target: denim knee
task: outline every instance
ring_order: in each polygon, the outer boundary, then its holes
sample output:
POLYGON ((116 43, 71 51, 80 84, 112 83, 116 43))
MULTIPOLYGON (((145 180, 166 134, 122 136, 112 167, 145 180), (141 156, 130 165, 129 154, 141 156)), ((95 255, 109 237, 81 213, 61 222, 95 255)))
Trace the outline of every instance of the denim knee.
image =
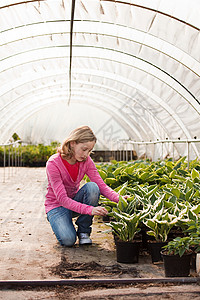
POLYGON ((65 208, 60 206, 60 207, 55 208, 48 212, 47 214, 47 218, 58 241, 62 246, 72 246, 75 244, 77 236, 76 235, 76 231, 72 222, 71 211, 65 208))
POLYGON ((94 182, 87 182, 85 186, 87 190, 88 200, 88 205, 97 206, 99 201, 100 193, 100 191, 98 185, 94 182))
POLYGON ((62 246, 66 246, 70 247, 74 245, 76 241, 77 237, 77 235, 71 234, 72 235, 68 235, 57 238, 59 242, 61 245, 62 246))

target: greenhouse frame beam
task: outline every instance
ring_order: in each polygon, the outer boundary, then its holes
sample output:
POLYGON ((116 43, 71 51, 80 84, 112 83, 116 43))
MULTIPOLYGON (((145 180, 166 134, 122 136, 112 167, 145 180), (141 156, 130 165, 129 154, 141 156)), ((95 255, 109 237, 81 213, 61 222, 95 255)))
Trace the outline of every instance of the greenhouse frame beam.
POLYGON ((127 142, 133 144, 137 144, 141 145, 146 144, 150 144, 167 143, 199 143, 200 141, 200 139, 167 139, 163 140, 147 141, 134 141, 127 139, 120 139, 119 141, 123 142, 127 142))
MULTIPOLYGON (((125 97, 130 99, 130 101, 135 100, 133 101, 138 102, 139 105, 141 105, 140 101, 138 101, 135 99, 131 99, 129 95, 124 92, 119 91, 115 89, 112 87, 108 86, 104 86, 104 89, 111 90, 112 90, 118 93, 118 95, 123 95, 125 97)), ((23 97, 26 97, 25 99, 26 101, 27 95, 33 92, 29 90, 23 97)), ((143 107, 147 112, 147 113, 152 115, 152 114, 148 109, 143 106, 143 107)), ((12 102, 6 104, 6 106, 7 106, 14 102, 14 101, 18 101, 18 99, 14 99, 16 100, 12 100, 12 102)), ((122 101, 122 105, 126 104, 127 105, 129 100, 127 99, 128 101, 122 101)), ((158 119, 157 121, 163 129, 165 129, 164 128, 158 119)), ((85 82, 81 81, 82 82, 78 81, 79 84, 83 84, 85 82)), ((97 84, 92 83, 93 86, 97 86, 97 84)), ((108 76, 109 75, 104 73, 104 74, 107 78, 108 76)), ((54 85, 58 85, 60 84, 59 82, 54 85)), ((2 115, 2 120, 4 119, 5 122, 5 119, 2 115)), ((44 85, 41 89, 40 87, 41 90, 44 89, 44 85)), ((21 94, 19 97, 19 100, 22 96, 21 94)), ((161 101, 161 99, 157 101, 160 103, 161 101)), ((130 109, 132 109, 131 105, 129 105, 130 109)), ((119 78, 115 77, 115 81, 116 80, 119 78)), ((88 85, 90 85, 86 82, 85 84, 88 85)), ((130 84, 131 85, 133 85, 132 81, 130 84)), ((46 88, 49 88, 48 84, 46 88)), ((13 107, 10 109, 13 110, 13 107)), ((106 95, 105 93, 104 98, 106 95)), ((91 71, 90 74, 92 74, 91 71)), ((8 113, 6 112, 5 112, 6 114, 8 113)), ((7 116, 9 117, 8 119, 11 117, 7 116)), ((169 113, 171 114, 170 111, 169 113)), ((59 91, 58 93, 60 93, 59 91)), ((77 84, 77 81, 76 82, 77 84)), ((127 83, 128 85, 128 82, 127 83)), ((100 88, 100 85, 99 86, 100 88)), ((2 109, 3 111, 3 108, 2 109)), ((6 115, 5 116, 6 118, 6 115)), ((166 133, 166 130, 165 131, 166 133)), ((168 134, 169 136, 169 133, 168 134)))
POLYGON ((159 14, 163 15, 169 18, 173 19, 186 25, 189 26, 194 29, 198 31, 200 30, 200 28, 197 27, 193 25, 192 24, 178 18, 174 16, 163 12, 149 7, 133 3, 127 2, 120 0, 99 0, 102 2, 111 2, 127 5, 136 7, 151 11, 152 11, 159 14))
MULTIPOLYGON (((141 8, 145 10, 148 10, 175 20, 184 24, 198 31, 200 30, 200 28, 197 27, 190 23, 186 21, 181 19, 174 16, 161 11, 153 8, 141 5, 134 3, 124 1, 120 0, 100 0, 100 2, 109 2, 132 6, 135 7, 141 8)), ((0 6, 0 9, 2 9, 14 6, 20 5, 27 4, 35 2, 47 2, 47 0, 26 0, 28 1, 24 1, 15 3, 7 4, 9 5, 0 6)))
MULTIPOLYGON (((130 96, 124 92, 118 90, 108 86, 104 86, 104 89, 111 91, 113 91, 119 95, 123 96, 126 100, 121 100, 115 97, 113 97, 110 93, 109 99, 112 98, 116 101, 120 102, 121 104, 120 109, 123 109, 123 106, 129 104, 129 101, 134 101, 134 99, 130 98, 130 96)), ((32 94, 33 90, 29 90, 26 94, 22 95, 21 95, 8 103, 3 107, 0 110, 2 110, 17 101, 17 105, 18 103, 20 98, 24 98, 25 102, 26 101, 28 94, 32 94)), ((78 81, 78 84, 82 84, 95 86, 97 88, 101 88, 102 86, 101 84, 84 82, 85 81, 78 81)), ((53 85, 49 85, 43 86, 37 89, 37 91, 47 89, 47 90, 51 87, 55 87, 60 85, 60 83, 59 82, 53 85)), ((139 116, 148 127, 151 127, 151 131, 156 135, 157 135, 155 131, 151 126, 148 121, 143 118, 143 116, 139 116)), ((144 110, 153 117, 153 116, 152 112, 147 109, 138 101, 138 104, 143 107, 144 110)), ((100 90, 95 92, 103 95, 102 99, 103 98, 107 97, 107 93, 100 90)), ((166 131, 163 126, 158 119, 154 117, 157 121, 157 122, 163 129, 166 133, 166 131)), ((8 111, 6 111, 4 115, 1 115, 2 121, 6 116, 8 111)), ((128 113, 125 115, 130 117, 133 113, 129 114, 128 113)), ((131 105, 129 105, 131 111, 133 111, 133 109, 131 105)), ((134 114, 138 115, 138 113, 134 109, 134 114)), ((13 110, 13 106, 12 105, 11 110, 12 111, 13 110)), ((86 89, 84 89, 85 93, 86 89)), ((58 91, 59 95, 60 91, 58 91)), ((76 90, 77 92, 77 87, 76 90)))
POLYGON ((26 4, 34 2, 42 2, 43 1, 44 2, 48 0, 28 0, 26 1, 20 2, 8 4, 9 5, 0 6, 0 9, 8 8, 13 6, 26 4))
MULTIPOLYGON (((106 26, 106 32, 108 31, 108 26, 116 27, 121 29, 125 26, 109 22, 109 23, 91 20, 74 20, 74 24, 81 23, 81 30, 83 27, 85 31, 77 31, 76 29, 76 34, 92 34, 104 37, 111 37, 116 38, 135 43, 145 46, 158 52, 169 57, 175 61, 176 61, 198 76, 200 76, 197 72, 198 68, 195 72, 191 67, 189 67, 180 60, 171 55, 167 51, 168 46, 177 48, 163 40, 161 41, 156 36, 151 36, 151 38, 158 41, 162 44, 165 43, 165 53, 163 50, 163 44, 161 49, 154 47, 155 42, 154 44, 152 40, 152 45, 145 43, 144 40, 146 40, 145 37, 141 36, 141 32, 145 36, 149 35, 146 32, 140 31, 140 35, 141 41, 134 39, 130 39, 130 35, 131 36, 135 37, 134 31, 139 33, 139 30, 131 28, 126 28, 126 32, 120 29, 120 34, 122 34, 125 36, 119 35, 114 35, 114 34, 97 32, 97 29, 93 30, 94 26, 91 27, 91 23, 96 24, 101 23, 102 26, 106 26), (86 28, 88 29, 86 32, 86 28)), ((34 23, 30 23, 22 26, 15 27, 15 30, 20 29, 26 28, 29 26, 33 26, 40 25, 40 26, 53 23, 53 24, 58 23, 70 22, 70 20, 66 20, 62 20, 50 21, 34 23)), ((41 37, 42 36, 47 36, 61 34, 69 34, 70 36, 70 31, 55 31, 54 27, 54 32, 50 32, 37 35, 32 34, 29 36, 23 37, 23 40, 41 37)), ((22 33, 20 33, 20 38, 17 40, 13 40, 2 44, 2 46, 7 45, 14 43, 18 41, 20 42, 22 38, 22 33)), ((185 54, 189 59, 189 56, 186 52, 185 54)), ((178 52, 183 52, 180 48, 178 52)), ((198 63, 198 61, 194 59, 195 62, 198 63)), ((8 30, 14 30, 12 28, 8 30)), ((119 34, 119 30, 118 33, 119 34)))
MULTIPOLYGON (((167 78, 171 79, 174 81, 189 93, 198 105, 199 108, 199 100, 184 86, 177 80, 169 74, 163 70, 152 64, 133 55, 127 54, 129 53, 120 52, 122 54, 129 56, 133 59, 137 59, 143 61, 146 65, 146 63, 150 65, 154 68, 159 70, 162 73, 168 76, 167 78)), ((166 82, 164 78, 162 79, 154 74, 149 72, 148 74, 156 78, 160 81, 161 81, 166 85, 167 85, 172 89, 176 91, 176 93, 180 94, 189 104, 193 106, 193 108, 198 112, 196 113, 200 114, 199 110, 195 107, 192 104, 189 100, 176 89, 175 88, 172 84, 166 82)), ((32 63, 38 61, 44 61, 44 60, 60 58, 61 57, 50 57, 46 58, 43 58, 25 62, 19 64, 8 68, 5 70, 11 69, 30 63, 32 63)), ((95 49, 100 50, 107 51, 108 54, 109 52, 110 51, 115 53, 119 52, 111 49, 107 49, 100 47, 94 47, 95 49)), ((110 61, 118 63, 132 67, 133 66, 129 64, 124 62, 120 62, 114 59, 107 59, 110 61)), ((89 46, 77 46, 77 45, 73 47, 76 48, 80 48, 80 47, 84 49, 88 48, 92 48, 89 46)), ((138 67, 139 66, 134 66, 135 69, 139 69, 143 72, 148 72, 143 69, 138 67)), ((75 54, 76 57, 87 58, 86 56, 82 55, 76 56, 75 54)), ((106 57, 101 57, 101 60, 107 60, 106 55, 104 56, 106 57)), ((99 59, 99 57, 97 57, 93 56, 93 58, 99 59)), ((6 71, 4 70, 0 72, 0 73, 4 71, 6 71)), ((61 46, 62 48, 65 46, 61 46)))
MULTIPOLYGON (((87 45, 75 45, 72 47, 77 48, 85 48, 92 49, 92 48, 100 50, 108 51, 108 53, 113 51, 114 53, 118 53, 129 56, 130 57, 134 59, 134 58, 146 64, 148 64, 166 75, 174 81, 184 89, 185 89, 188 94, 200 105, 200 102, 190 90, 177 79, 168 73, 168 72, 145 59, 139 57, 126 52, 124 52, 114 49, 110 48, 93 46, 87 45)), ((7 71, 7 70, 15 68, 23 65, 29 63, 35 62, 42 61, 49 58, 39 58, 41 59, 37 59, 25 62, 20 63, 14 66, 13 65, 3 70, 0 70, 0 73, 7 71)), ((68 45, 60 45, 62 46, 57 46, 51 47, 53 46, 39 48, 37 49, 21 52, 20 55, 23 54, 32 52, 40 50, 48 49, 61 48, 66 48, 71 47, 68 45)), ((156 78, 160 80, 164 82, 162 83, 168 84, 163 80, 162 80, 158 77, 156 78)), ((151 73, 147 73, 153 77, 157 77, 151 73)), ((70 91, 71 89, 71 82, 69 77, 70 85, 70 91)), ((176 88, 176 92, 180 94, 180 92, 176 88)), ((141 71, 145 72, 145 70, 141 68, 141 71)), ((119 63, 119 61, 112 60, 114 63, 114 61, 119 63)), ((55 57, 51 57, 51 59, 55 59, 55 57)), ((69 73, 70 77, 71 75, 71 70, 69 73)), ((106 59, 101 57, 101 60, 106 59)), ((169 87, 174 89, 172 86, 169 87)), ((188 102, 187 98, 183 97, 187 100, 188 102)), ((15 54, 13 57, 16 56, 15 54)), ((135 65, 134 68, 136 68, 135 65)), ((127 60, 128 62, 128 57, 127 60)), ((190 103, 192 106, 191 102, 190 103)))
MULTIPOLYGON (((81 99, 79 100, 73 101, 73 103, 77 103, 75 102, 82 103, 86 103, 91 105, 97 107, 106 112, 117 122, 119 122, 120 119, 120 123, 125 132, 127 132, 127 135, 130 136, 134 129, 131 126, 127 124, 127 121, 123 120, 121 117, 120 113, 119 111, 116 117, 116 112, 113 112, 113 109, 106 107, 102 107, 101 103, 100 102, 96 103, 94 101, 90 103, 88 100, 80 101, 81 99)), ((33 114, 38 111, 42 109, 42 107, 46 107, 45 106, 55 102, 54 99, 52 100, 48 98, 48 100, 44 101, 36 106, 36 104, 34 108, 33 106, 31 111, 27 111, 25 112, 27 113, 22 116, 20 115, 17 120, 18 125, 23 124, 23 122, 33 114)), ((15 119, 14 121, 12 117, 10 123, 9 121, 9 126, 6 126, 5 130, 3 132, 4 135, 7 135, 12 129, 14 125, 15 127, 16 121, 15 119)), ((16 117, 16 114, 13 114, 13 116, 15 115, 16 117)), ((67 99, 65 98, 64 98, 65 100, 67 99)), ((40 102, 39 99, 38 102, 40 102)))
MULTIPOLYGON (((187 138, 191 138, 189 133, 188 133, 187 129, 182 122, 176 113, 169 107, 167 103, 165 103, 162 99, 150 92, 145 88, 143 86, 128 79, 126 79, 126 82, 124 82, 125 85, 133 87, 137 90, 141 91, 142 93, 151 98, 151 100, 152 100, 158 104, 171 116, 187 137, 187 138)), ((102 72, 102 76, 106 76, 106 78, 108 78, 114 81, 122 82, 121 77, 120 75, 114 75, 110 73, 106 72, 102 72)), ((84 71, 84 74, 91 74, 91 71, 88 71, 86 68, 84 71)), ((100 72, 99 72, 95 75, 100 76, 100 72)), ((198 113, 200 114, 199 110, 198 113)))
POLYGON ((71 12, 70 29, 70 54, 69 71, 69 96, 68 105, 70 104, 71 96, 71 81, 72 65, 72 52, 73 44, 72 46, 73 42, 73 28, 74 20, 75 4, 76 0, 71 0, 71 12))
MULTIPOLYGON (((181 96, 187 101, 188 101, 187 98, 185 98, 182 94, 181 96)), ((156 78, 160 81, 162 81, 159 77, 156 78)), ((196 108, 197 113, 199 114, 200 113, 196 108)), ((166 81, 165 83, 163 78, 163 82, 163 83, 167 84, 166 81)), ((145 72, 145 70, 141 69, 141 71, 145 72)), ((175 88, 171 86, 170 86, 173 90, 175 88)), ((178 93, 179 93, 177 89, 176 91, 178 93)), ((153 74, 151 75, 155 77, 153 74)), ((191 102, 190 105, 192 105, 191 102)), ((42 59, 45 60, 47 59, 42 59)), ((98 58, 97 56, 96 58, 98 58)), ((112 61, 114 61, 113 59, 112 61)), ((116 60, 115 62, 117 62, 116 60)), ((15 67, 17 67, 16 65, 15 67)), ((55 57, 54 58, 55 60, 55 57)))
MULTIPOLYGON (((112 78, 111 74, 107 74, 104 72, 101 74, 105 76, 108 78, 112 79, 112 78)), ((155 98, 151 98, 155 100, 160 104, 158 105, 162 105, 162 99, 158 99, 156 100, 155 98)), ((127 85, 129 84, 130 86, 134 86, 134 82, 130 81, 130 83, 129 83, 128 79, 126 83, 127 85)), ((173 117, 174 117, 173 114, 172 110, 171 112, 169 107, 168 109, 168 113, 173 117)), ((120 77, 119 79, 116 75, 115 77, 114 75, 113 80, 117 81, 115 80, 119 80, 120 82, 120 77)), ((90 72, 87 70, 83 71, 86 73, 84 74, 92 74, 90 70, 90 72)), ((168 108, 165 106, 167 105, 163 103, 163 107, 164 109, 168 108)), ((180 119, 178 122, 179 126, 180 124, 180 119)), ((138 84, 136 88, 138 89, 139 88, 138 84)), ((183 131, 187 130, 185 128, 185 130, 182 128, 183 131)), ((98 72, 97 75, 100 75, 98 72)), ((177 117, 175 120, 177 121, 177 117)), ((149 97, 149 92, 148 95, 149 97)), ((144 93, 144 90, 143 91, 144 93)))
MULTIPOLYGON (((37 100, 39 101, 35 101, 31 104, 32 105, 28 104, 25 106, 23 105, 25 112, 26 113, 21 114, 21 111, 19 107, 19 110, 20 114, 18 115, 19 114, 15 111, 11 116, 12 122, 10 122, 10 116, 6 121, 4 117, 4 124, 1 126, 5 128, 4 129, 3 131, 5 135, 7 130, 7 133, 9 130, 15 126, 15 124, 19 124, 22 120, 24 120, 23 116, 25 116, 25 119, 32 113, 39 110, 43 106, 45 106, 51 103, 57 102, 56 98, 52 96, 50 99, 50 97, 43 99, 43 101, 41 104, 41 99, 37 100), (27 106, 30 110, 30 114, 28 114, 27 110, 27 106), (38 102, 36 109, 34 108, 37 102, 38 102)), ((113 112, 115 108, 113 101, 109 106, 104 107, 106 108, 102 107, 102 101, 99 101, 99 99, 94 98, 90 101, 86 100, 83 101, 81 98, 81 93, 79 96, 78 94, 79 101, 76 100, 72 102, 75 103, 75 102, 82 103, 87 103, 92 106, 93 105, 105 111, 111 115, 112 116, 113 116, 113 112)), ((131 135, 135 129, 132 129, 131 124, 128 125, 128 124, 127 120, 121 117, 119 109, 114 112, 118 114, 117 121, 120 123, 124 130, 130 137, 131 135)), ((140 137, 139 133, 138 131, 137 136, 140 137)), ((66 99, 65 95, 64 94, 64 99, 66 99)), ((59 95, 60 99, 61 95, 59 95)))
MULTIPOLYGON (((192 71, 194 70, 190 68, 192 67, 189 68, 185 65, 182 63, 184 62, 178 61, 179 63, 183 65, 183 66, 188 68, 190 71, 195 73, 199 78, 199 75, 195 72, 197 71, 192 71)), ((190 92, 193 98, 194 96, 195 101, 197 101, 199 103, 198 99, 192 94, 190 90, 188 90, 189 94, 190 92)), ((148 45, 143 42, 143 44, 141 41, 141 45, 146 45, 144 46, 149 47, 149 45, 148 45)), ((155 51, 159 51, 160 53, 164 53, 162 52, 158 49, 155 48, 155 51)), ((168 55, 170 58, 170 55, 166 53, 163 55, 168 55)), ((124 38, 120 36, 119 36, 119 38, 124 38)), ((59 21, 61 20, 57 21, 55 22, 61 22, 59 21)), ((185 88, 186 88, 184 85, 182 86, 185 88)), ((86 22, 90 22, 92 21, 88 21, 86 22)), ((115 38, 117 37, 115 36, 114 36, 115 38)), ((47 23, 49 22, 48 20, 47 23)), ((49 21, 52 22, 54 21, 49 21)), ((41 48, 44 49, 46 48, 41 48)), ((195 65, 197 64, 192 64, 195 65)), ((76 22, 78 22, 77 20, 76 22)), ((78 33, 77 31, 76 33, 78 33)), ((98 32, 97 34, 99 34, 98 32)), ((124 53, 126 53, 125 51, 124 53)), ((171 57, 172 59, 172 56, 171 57)))
MULTIPOLYGON (((135 145, 147 145, 151 144, 155 145, 160 143, 163 144, 168 143, 172 143, 173 147, 173 160, 174 158, 174 150, 175 144, 179 143, 183 143, 187 144, 187 151, 188 163, 189 161, 190 154, 189 145, 192 144, 194 150, 198 158, 199 156, 200 158, 200 154, 198 150, 193 144, 194 143, 200 143, 200 139, 195 139, 195 138, 193 139, 168 139, 164 140, 148 141, 136 141, 128 140, 124 139, 120 140, 119 141, 126 144, 127 143, 135 145)), ((188 170, 189 168, 189 163, 188 165, 188 170)))

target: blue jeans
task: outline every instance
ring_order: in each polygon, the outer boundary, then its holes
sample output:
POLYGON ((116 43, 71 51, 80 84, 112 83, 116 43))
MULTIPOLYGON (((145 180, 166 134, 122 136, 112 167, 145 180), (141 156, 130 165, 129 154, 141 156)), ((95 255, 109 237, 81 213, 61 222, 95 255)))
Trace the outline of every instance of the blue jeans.
MULTIPOLYGON (((86 233, 91 234, 91 227, 93 219, 93 216, 87 215, 81 215, 61 206, 50 210, 47 214, 47 218, 57 239, 62 246, 72 246, 75 244, 77 237, 80 233, 86 233), (72 221, 72 217, 79 216, 76 221, 78 228, 77 233, 72 221)), ((73 199, 78 202, 93 206, 97 206, 99 201, 100 193, 99 188, 96 183, 92 182, 88 182, 79 190, 73 199)))

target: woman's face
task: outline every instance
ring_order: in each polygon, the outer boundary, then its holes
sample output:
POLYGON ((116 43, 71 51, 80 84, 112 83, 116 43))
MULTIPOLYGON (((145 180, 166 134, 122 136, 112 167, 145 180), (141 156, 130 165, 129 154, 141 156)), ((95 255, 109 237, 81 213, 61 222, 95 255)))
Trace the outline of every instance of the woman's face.
POLYGON ((81 143, 71 142, 71 148, 72 148, 74 152, 74 156, 73 158, 80 162, 81 161, 85 161, 89 155, 93 148, 95 144, 95 141, 88 141, 90 142, 81 143))

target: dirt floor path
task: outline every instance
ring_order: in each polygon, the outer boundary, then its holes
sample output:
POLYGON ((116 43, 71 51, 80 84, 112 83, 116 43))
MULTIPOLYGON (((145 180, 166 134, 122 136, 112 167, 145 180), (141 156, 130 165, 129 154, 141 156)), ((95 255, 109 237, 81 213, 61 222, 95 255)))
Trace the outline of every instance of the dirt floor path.
MULTIPOLYGON (((46 177, 45 168, 20 168, 16 171, 12 171, 12 175, 3 182, 3 170, 1 167, 0 172, 0 193, 1 197, 0 206, 0 224, 1 228, 0 243, 0 281, 5 280, 41 280, 103 278, 164 278, 163 264, 152 264, 149 256, 140 254, 139 263, 130 265, 117 263, 114 241, 111 233, 104 233, 108 228, 101 218, 95 217, 94 222, 92 235, 93 245, 81 247, 77 244, 71 248, 64 248, 59 245, 54 236, 45 215, 44 206, 44 198, 46 191, 46 177)), ((106 287, 101 287, 101 293, 97 287, 93 286, 87 287, 73 287, 54 289, 20 290, 16 291, 4 290, 0 290, 0 299, 35 299, 73 299, 92 299, 93 295, 98 299, 140 299, 138 298, 131 298, 130 286, 126 287, 126 291, 112 286, 106 287), (115 293, 119 291, 120 297, 115 293), (101 298, 96 297, 102 295, 101 298)), ((188 285, 188 292, 195 292, 190 295, 185 292, 185 298, 182 294, 181 299, 200 299, 199 286, 193 285, 188 285)), ((144 295, 144 287, 133 287, 136 294, 141 290, 141 297, 148 299, 146 295, 150 295, 155 292, 150 285, 147 294, 144 295)), ((180 289, 173 292, 171 296, 169 286, 166 294, 170 295, 167 299, 177 299, 177 293, 181 295, 184 287, 180 286, 180 289)), ((157 292, 161 293, 160 287, 157 292)))

